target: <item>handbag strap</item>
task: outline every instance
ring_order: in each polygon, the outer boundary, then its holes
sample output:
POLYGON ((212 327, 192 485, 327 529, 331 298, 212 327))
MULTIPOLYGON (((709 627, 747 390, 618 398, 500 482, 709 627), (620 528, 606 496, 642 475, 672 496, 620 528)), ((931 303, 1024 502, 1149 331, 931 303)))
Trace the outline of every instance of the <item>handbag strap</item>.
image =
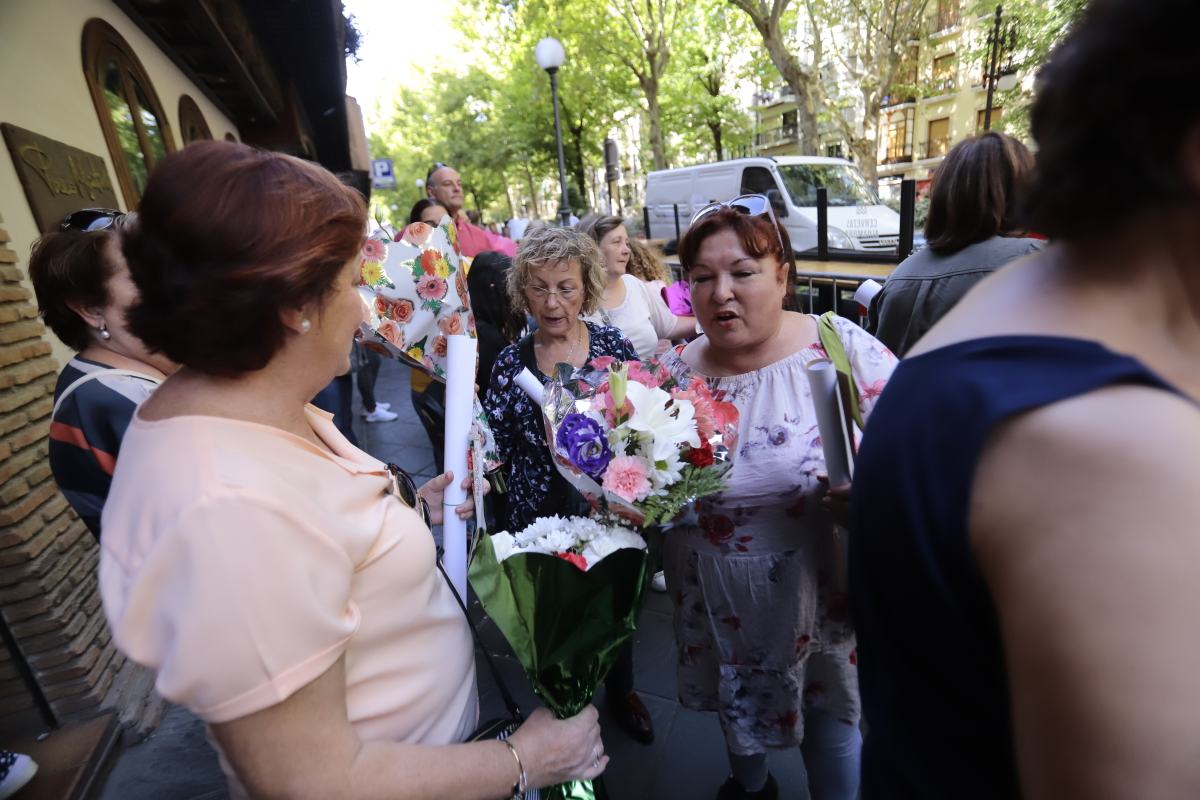
POLYGON ((129 377, 148 381, 157 385, 161 383, 160 379, 141 372, 126 369, 110 368, 99 368, 85 373, 70 384, 60 393, 53 406, 51 414, 52 419, 58 412, 67 398, 77 389, 84 384, 90 381, 106 377, 129 377))
POLYGON ((473 639, 477 648, 482 652, 508 712, 514 718, 520 720, 524 719, 520 709, 507 687, 491 655, 481 640, 472 622, 466 605, 446 572, 442 563, 443 550, 439 547, 437 551, 437 566, 451 592, 458 603, 465 617, 473 639))

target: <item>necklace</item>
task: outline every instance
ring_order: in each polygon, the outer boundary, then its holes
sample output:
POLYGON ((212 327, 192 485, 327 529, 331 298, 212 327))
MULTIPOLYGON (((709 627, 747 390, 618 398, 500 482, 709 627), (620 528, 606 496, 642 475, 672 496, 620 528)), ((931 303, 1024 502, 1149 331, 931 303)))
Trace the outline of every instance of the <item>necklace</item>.
MULTIPOLYGON (((563 362, 554 362, 557 363, 568 363, 574 370, 575 366, 572 362, 575 352, 583 337, 580 328, 586 329, 586 326, 580 320, 576 320, 577 325, 576 334, 571 343, 571 345, 563 362)), ((538 346, 545 348, 545 343, 538 346)))

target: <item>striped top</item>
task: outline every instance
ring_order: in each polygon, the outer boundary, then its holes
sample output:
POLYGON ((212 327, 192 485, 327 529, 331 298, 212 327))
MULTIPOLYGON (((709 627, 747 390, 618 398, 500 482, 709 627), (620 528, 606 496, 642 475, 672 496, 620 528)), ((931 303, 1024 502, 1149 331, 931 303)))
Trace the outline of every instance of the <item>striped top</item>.
MULTIPOLYGON (((106 375, 81 384, 66 398, 52 418, 49 433, 49 460, 53 475, 63 495, 98 540, 101 532, 101 512, 108 494, 121 442, 135 410, 158 385, 150 380, 123 375, 106 375)), ((70 360, 59 376, 55 391, 56 402, 65 389, 85 374, 110 369, 104 365, 76 356, 70 360)))

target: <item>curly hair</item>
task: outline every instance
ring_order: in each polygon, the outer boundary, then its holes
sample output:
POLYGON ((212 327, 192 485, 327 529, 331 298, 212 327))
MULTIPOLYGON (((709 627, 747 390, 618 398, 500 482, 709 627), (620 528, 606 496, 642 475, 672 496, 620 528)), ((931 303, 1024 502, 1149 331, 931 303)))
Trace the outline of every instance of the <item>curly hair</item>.
POLYGON ((630 257, 627 267, 627 272, 645 282, 661 281, 665 284, 673 283, 673 279, 666 265, 657 255, 651 247, 641 240, 630 238, 628 244, 630 251, 630 257))
POLYGON ((1052 238, 1077 239, 1100 235, 1134 224, 1138 216, 1154 210, 1198 205, 1200 198, 1181 162, 1186 141, 1200 123, 1200 95, 1194 91, 1194 78, 1200 71, 1200 50, 1194 34, 1200 23, 1200 5, 1193 0, 1092 0, 1081 19, 1039 73, 1037 95, 1031 114, 1031 131, 1038 146, 1034 184, 1026 204, 1028 227, 1052 238), (1114 114, 1113 109, 1137 109, 1114 114))
POLYGON ((141 201, 139 219, 132 232, 122 236, 123 251, 142 299, 127 312, 130 330, 150 348, 200 372, 232 378, 264 367, 284 344, 288 333, 280 312, 322 303, 348 262, 358 254, 368 229, 364 197, 320 166, 291 156, 224 141, 201 141, 167 157, 152 174, 141 201))
POLYGON ((597 245, 591 237, 573 228, 546 226, 529 232, 521 239, 513 265, 508 275, 507 288, 513 309, 521 313, 529 312, 529 308, 524 291, 528 284, 530 268, 575 261, 580 265, 584 296, 581 312, 585 315, 593 313, 598 306, 607 282, 603 258, 597 245))

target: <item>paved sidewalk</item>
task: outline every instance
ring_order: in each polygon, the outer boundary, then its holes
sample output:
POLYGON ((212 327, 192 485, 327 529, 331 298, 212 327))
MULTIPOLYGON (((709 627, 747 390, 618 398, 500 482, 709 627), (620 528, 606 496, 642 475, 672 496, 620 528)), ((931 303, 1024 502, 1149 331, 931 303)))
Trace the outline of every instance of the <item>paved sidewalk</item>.
MULTIPOLYGON (((604 743, 612 759, 604 778, 612 800, 711 800, 728 771, 722 738, 715 715, 685 710, 676 701, 674 653, 669 600, 664 594, 649 591, 635 639, 635 685, 655 719, 655 743, 644 747, 625 735, 606 714, 602 689, 595 702, 601 713, 604 743)), ((214 752, 207 743, 203 724, 186 710, 173 707, 154 736, 120 753, 98 797, 102 800, 223 800, 227 795, 214 752)), ((390 403, 401 418, 391 423, 367 424, 362 422, 358 397, 355 403, 356 429, 362 448, 382 459, 392 461, 416 475, 419 484, 434 475, 434 461, 431 446, 410 404, 408 369, 395 362, 384 361, 377 386, 377 398, 390 403)), ((480 627, 481 637, 522 709, 538 706, 520 667, 495 627, 486 621, 480 627)), ((802 763, 798 751, 771 754, 771 767, 787 800, 807 797, 802 763)), ((482 719, 499 716, 504 708, 484 661, 477 656, 482 719)), ((483 619, 477 602, 471 608, 474 619, 483 619)))

